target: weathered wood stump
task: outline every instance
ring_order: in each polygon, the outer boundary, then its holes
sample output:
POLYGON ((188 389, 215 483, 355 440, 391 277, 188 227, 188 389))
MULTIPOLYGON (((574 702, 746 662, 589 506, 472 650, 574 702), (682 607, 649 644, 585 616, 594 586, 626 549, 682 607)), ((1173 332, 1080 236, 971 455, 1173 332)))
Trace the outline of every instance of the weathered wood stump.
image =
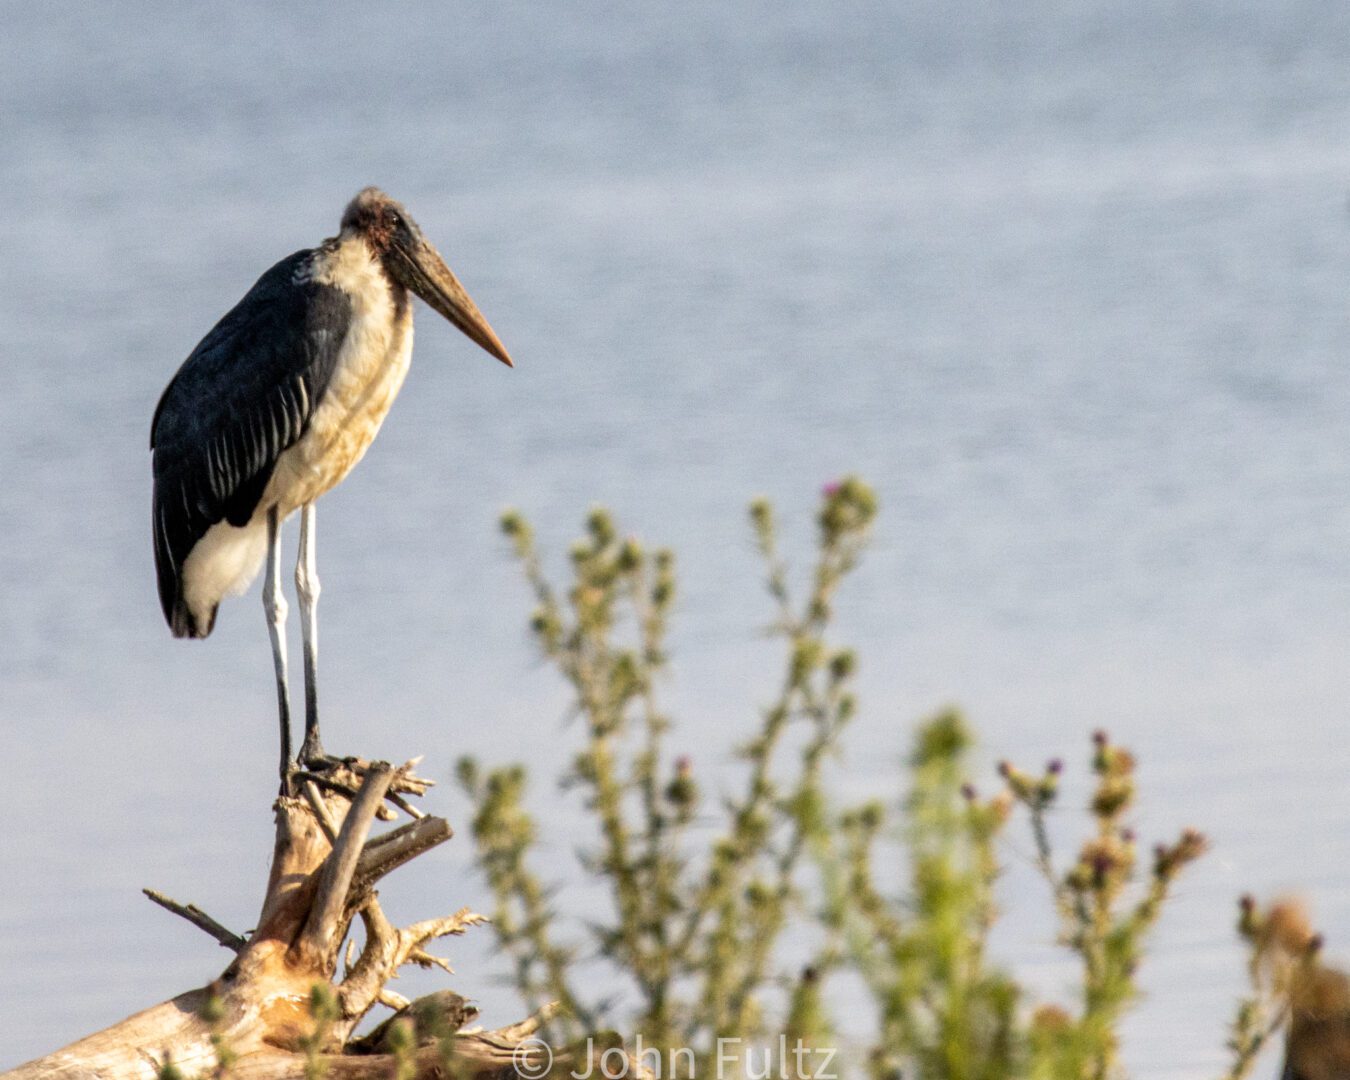
POLYGON ((452 837, 446 820, 420 813, 408 799, 423 794, 430 783, 413 775, 415 761, 401 767, 352 759, 320 774, 296 774, 275 804, 276 829, 273 860, 257 926, 247 937, 234 934, 193 905, 182 905, 147 890, 150 898, 192 922, 237 954, 222 974, 207 986, 187 992, 1 1076, 6 1080, 154 1080, 169 1063, 186 1077, 218 1072, 218 1044, 230 1048, 229 1076, 247 1080, 298 1080, 316 1068, 333 1080, 394 1076, 397 1063, 386 1028, 363 1039, 353 1039, 354 1028, 378 1002, 421 1020, 400 1053, 405 1076, 516 1077, 515 1060, 538 1041, 532 1037, 546 1017, 540 1015, 494 1032, 461 1028, 475 1013, 455 994, 441 993, 411 1004, 385 986, 404 964, 450 967, 426 949, 434 939, 461 934, 484 919, 467 909, 396 929, 382 913, 375 887, 392 870, 452 837), (387 802, 406 812, 412 820, 372 838, 373 821, 396 819, 387 802), (317 985, 330 1013, 318 1023, 311 1005, 317 985), (365 929, 359 953, 348 934, 357 916, 365 929))

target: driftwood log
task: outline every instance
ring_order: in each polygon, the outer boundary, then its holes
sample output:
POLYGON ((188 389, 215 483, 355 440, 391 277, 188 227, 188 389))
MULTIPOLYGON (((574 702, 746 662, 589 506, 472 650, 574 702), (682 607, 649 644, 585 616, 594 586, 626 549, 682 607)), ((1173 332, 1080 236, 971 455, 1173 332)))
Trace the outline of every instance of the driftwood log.
MULTIPOLYGON (((386 987, 404 964, 450 968, 446 961, 426 950, 435 939, 461 934, 484 919, 467 909, 396 929, 381 910, 375 886, 395 868, 451 838, 447 821, 421 813, 408 799, 422 795, 430 783, 413 775, 415 761, 401 767, 352 759, 322 773, 294 775, 275 804, 276 834, 271 870, 256 928, 246 936, 231 932, 194 905, 183 905, 146 889, 150 899, 190 921, 236 955, 211 984, 180 995, 0 1076, 0 1080, 155 1080, 169 1064, 184 1078, 219 1075, 219 1046, 227 1047, 231 1058, 227 1075, 242 1080, 297 1080, 318 1071, 331 1080, 393 1077, 400 1063, 403 1077, 516 1077, 523 1054, 548 1055, 535 1035, 548 1012, 495 1031, 462 1028, 476 1013, 457 995, 445 992, 411 1003, 386 987), (394 1055, 387 1025, 358 1040, 353 1030, 377 1002, 419 1021, 404 1034, 401 1058, 394 1055), (397 819, 390 804, 411 817, 405 824, 371 837, 374 821, 397 819), (328 1015, 317 1021, 312 1003, 318 986, 328 1015), (358 917, 365 930, 360 950, 348 934, 358 917)), ((572 1055, 561 1051, 554 1056, 555 1069, 570 1065, 572 1055)), ((540 1076, 533 1062, 521 1072, 540 1076)))

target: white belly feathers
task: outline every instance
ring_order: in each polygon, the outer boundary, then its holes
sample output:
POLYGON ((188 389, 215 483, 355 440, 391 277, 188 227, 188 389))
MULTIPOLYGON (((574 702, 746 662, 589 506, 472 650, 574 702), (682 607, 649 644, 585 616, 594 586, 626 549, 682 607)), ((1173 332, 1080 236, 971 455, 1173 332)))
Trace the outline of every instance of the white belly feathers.
POLYGON ((262 515, 275 504, 284 516, 318 497, 342 480, 369 448, 402 385, 410 363, 413 340, 411 298, 398 286, 391 286, 362 238, 345 239, 314 275, 316 281, 339 286, 353 299, 352 323, 342 345, 330 383, 312 415, 306 434, 279 457, 272 479, 257 510, 262 515))

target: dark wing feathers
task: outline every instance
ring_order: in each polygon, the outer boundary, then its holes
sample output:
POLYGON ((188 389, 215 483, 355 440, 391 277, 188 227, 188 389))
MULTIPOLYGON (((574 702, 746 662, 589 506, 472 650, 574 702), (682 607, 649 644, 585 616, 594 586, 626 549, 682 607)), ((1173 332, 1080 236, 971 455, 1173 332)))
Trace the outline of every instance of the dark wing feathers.
POLYGON ((161 605, 176 635, 206 636, 211 627, 197 626, 183 603, 181 573, 188 554, 211 526, 225 519, 237 527, 248 524, 269 482, 277 457, 304 434, 315 406, 328 386, 351 315, 351 301, 341 290, 311 281, 308 271, 316 253, 303 250, 273 266, 196 347, 165 390, 152 419, 154 544, 161 605))

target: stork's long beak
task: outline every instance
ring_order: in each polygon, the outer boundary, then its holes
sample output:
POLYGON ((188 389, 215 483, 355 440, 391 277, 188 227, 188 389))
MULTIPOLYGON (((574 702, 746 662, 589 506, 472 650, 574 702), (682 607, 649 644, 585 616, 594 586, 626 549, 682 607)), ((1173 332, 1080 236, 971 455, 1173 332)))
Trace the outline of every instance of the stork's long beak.
POLYGON ((406 246, 394 244, 393 248, 406 275, 405 284, 427 303, 483 349, 510 367, 513 363, 506 349, 488 322, 434 247, 421 237, 406 246))

